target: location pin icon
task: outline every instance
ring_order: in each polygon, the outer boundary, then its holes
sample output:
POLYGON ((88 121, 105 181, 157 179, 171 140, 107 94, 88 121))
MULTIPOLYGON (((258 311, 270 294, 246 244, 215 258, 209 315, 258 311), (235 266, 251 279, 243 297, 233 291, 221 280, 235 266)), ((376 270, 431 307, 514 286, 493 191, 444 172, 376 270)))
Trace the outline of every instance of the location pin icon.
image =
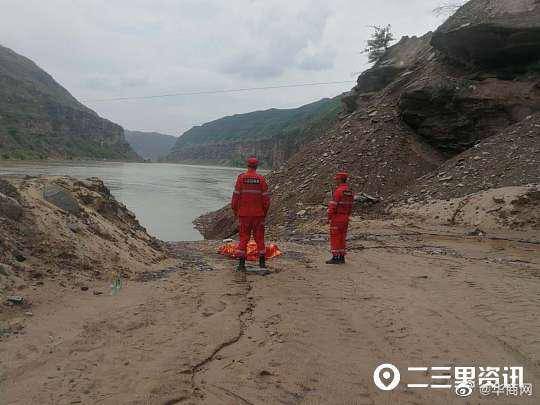
POLYGON ((388 364, 382 364, 377 367, 374 372, 373 377, 375 385, 380 389, 384 391, 390 391, 397 387, 400 381, 400 373, 396 366, 392 364, 386 363, 388 364))

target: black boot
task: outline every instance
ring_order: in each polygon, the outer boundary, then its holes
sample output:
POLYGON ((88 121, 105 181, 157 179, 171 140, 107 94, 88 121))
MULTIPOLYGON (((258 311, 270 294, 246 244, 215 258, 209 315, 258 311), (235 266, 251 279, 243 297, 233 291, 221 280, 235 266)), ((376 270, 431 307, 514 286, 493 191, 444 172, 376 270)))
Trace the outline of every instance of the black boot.
POLYGON ((340 254, 339 259, 340 264, 345 264, 345 255, 341 255, 340 254))
POLYGON ((238 264, 238 265, 236 270, 239 272, 244 272, 246 271, 246 267, 245 262, 246 264, 246 259, 244 258, 240 258, 238 264))
POLYGON ((265 267, 266 269, 266 264, 265 257, 264 255, 260 255, 259 258, 259 267, 264 269, 265 267))
POLYGON ((329 260, 325 262, 327 263, 325 264, 340 264, 340 261, 339 256, 335 255, 329 260))

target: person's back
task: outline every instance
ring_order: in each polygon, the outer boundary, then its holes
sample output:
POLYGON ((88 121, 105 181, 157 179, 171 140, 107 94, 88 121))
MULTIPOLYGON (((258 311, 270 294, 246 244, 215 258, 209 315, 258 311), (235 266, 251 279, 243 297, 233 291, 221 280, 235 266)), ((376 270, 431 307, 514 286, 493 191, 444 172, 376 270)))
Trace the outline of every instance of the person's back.
POLYGON ((247 245, 252 234, 253 234, 256 242, 259 255, 259 263, 260 267, 265 267, 265 257, 266 251, 264 239, 265 225, 265 220, 270 204, 270 196, 267 183, 264 177, 257 173, 258 160, 254 157, 247 159, 248 170, 238 176, 232 198, 231 206, 239 223, 239 244, 237 255, 239 258, 239 264, 238 269, 242 271, 245 270, 245 263, 247 251, 247 245))
POLYGON ((342 220, 348 220, 351 214, 353 204, 354 200, 354 196, 352 192, 349 187, 348 183, 341 183, 336 189, 333 196, 333 201, 336 202, 335 213, 334 218, 339 221, 342 220))
MULTIPOLYGON (((266 216, 266 212, 268 208, 265 200, 268 194, 268 187, 265 178, 261 175, 253 168, 248 168, 247 172, 240 174, 238 177, 235 189, 235 193, 238 197, 236 210, 239 217, 250 217, 266 216)), ((234 205, 232 210, 235 210, 234 205)))
POLYGON ((328 206, 328 219, 330 223, 330 239, 332 258, 325 263, 329 264, 344 264, 346 252, 346 240, 349 221, 354 202, 354 195, 347 183, 348 174, 344 172, 336 173, 335 178, 337 185, 332 198, 328 206))

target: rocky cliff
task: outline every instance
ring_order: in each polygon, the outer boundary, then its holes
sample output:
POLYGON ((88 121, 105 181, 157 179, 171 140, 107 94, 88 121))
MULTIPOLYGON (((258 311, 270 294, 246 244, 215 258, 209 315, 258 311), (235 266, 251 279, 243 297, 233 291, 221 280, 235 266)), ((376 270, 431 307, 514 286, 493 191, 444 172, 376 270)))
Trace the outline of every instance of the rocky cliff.
POLYGON ((5 47, 0 46, 0 159, 44 159, 48 158, 65 159, 80 158, 134 160, 140 159, 125 140, 123 129, 118 125, 100 117, 94 112, 80 103, 48 74, 30 60, 5 47))
POLYGON ((538 0, 514 0, 510 1, 492 0, 478 0, 469 2, 462 7, 435 32, 432 42, 433 46, 441 51, 447 56, 464 64, 488 67, 509 67, 516 68, 537 61, 540 56, 540 9, 538 0))
POLYGON ((208 163, 224 165, 243 165, 246 157, 250 155, 257 155, 261 161, 263 167, 278 167, 296 152, 305 141, 316 137, 335 122, 341 110, 341 104, 339 98, 325 99, 294 109, 273 109, 225 117, 191 129, 185 133, 179 138, 171 152, 165 160, 174 162, 193 163, 208 163))
MULTIPOLYGON (((345 113, 330 130, 304 147, 269 177, 273 198, 269 222, 278 233, 286 233, 298 228, 300 222, 312 219, 324 219, 324 206, 330 195, 333 174, 340 169, 350 172, 353 189, 370 195, 369 202, 378 201, 369 208, 361 208, 366 215, 381 214, 395 201, 405 201, 409 198, 428 204, 436 199, 447 199, 501 186, 517 186, 540 182, 540 165, 538 159, 540 144, 540 128, 535 114, 540 111, 540 55, 536 54, 540 18, 527 18, 527 25, 519 17, 523 15, 536 16, 540 7, 537 1, 518 1, 504 7, 500 1, 473 0, 468 3, 436 31, 419 38, 405 37, 390 49, 376 65, 360 75, 357 85, 343 97, 345 113), (504 37, 503 44, 489 57, 469 57, 464 60, 461 55, 480 55, 485 46, 484 37, 504 37), (445 169, 447 165, 454 167, 460 161, 461 169, 445 169), (460 38, 456 41, 456 30, 460 31, 460 38)), ((221 237, 234 232, 234 222, 226 206, 222 211, 200 218, 197 222, 207 237, 221 237)))

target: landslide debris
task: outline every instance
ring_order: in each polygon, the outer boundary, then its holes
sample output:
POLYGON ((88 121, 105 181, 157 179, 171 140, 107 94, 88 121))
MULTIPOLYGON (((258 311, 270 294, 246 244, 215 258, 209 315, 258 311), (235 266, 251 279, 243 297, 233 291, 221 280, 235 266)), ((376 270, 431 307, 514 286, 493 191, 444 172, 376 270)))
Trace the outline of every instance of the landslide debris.
POLYGON ((74 286, 95 279, 109 280, 113 274, 128 278, 165 259, 167 255, 161 242, 150 236, 126 207, 114 199, 101 180, 94 178, 79 181, 68 177, 34 177, 20 178, 6 177, 0 179, 0 294, 4 295, 12 290, 22 288, 27 284, 49 279, 74 286))
POLYGON ((446 161, 436 170, 416 180, 414 184, 405 191, 395 196, 397 203, 409 203, 434 199, 445 200, 462 197, 485 190, 521 185, 540 184, 540 113, 536 113, 515 124, 505 128, 497 134, 482 141, 466 151, 446 161))
MULTIPOLYGON (((268 177, 273 197, 268 223, 277 234, 293 234, 304 222, 325 220, 324 206, 329 198, 335 171, 345 170, 350 173, 354 191, 370 194, 379 203, 362 204, 363 215, 383 215, 395 201, 425 202, 431 198, 450 199, 499 187, 520 186, 539 182, 537 115, 540 111, 540 58, 537 43, 540 21, 537 17, 540 4, 531 1, 501 2, 482 0, 472 0, 435 32, 419 37, 405 37, 389 49, 379 62, 360 75, 356 86, 343 97, 344 112, 333 127, 315 140, 305 145, 283 165, 268 177), (481 57, 486 45, 482 38, 504 38, 491 51, 492 55, 481 57), (460 56, 467 54, 473 63, 463 63, 460 56), (527 13, 525 23, 519 19, 527 13), (453 44, 457 31, 460 37, 453 44)), ((226 208, 200 218, 198 224, 205 237, 229 237, 235 225, 230 210, 226 208)))

